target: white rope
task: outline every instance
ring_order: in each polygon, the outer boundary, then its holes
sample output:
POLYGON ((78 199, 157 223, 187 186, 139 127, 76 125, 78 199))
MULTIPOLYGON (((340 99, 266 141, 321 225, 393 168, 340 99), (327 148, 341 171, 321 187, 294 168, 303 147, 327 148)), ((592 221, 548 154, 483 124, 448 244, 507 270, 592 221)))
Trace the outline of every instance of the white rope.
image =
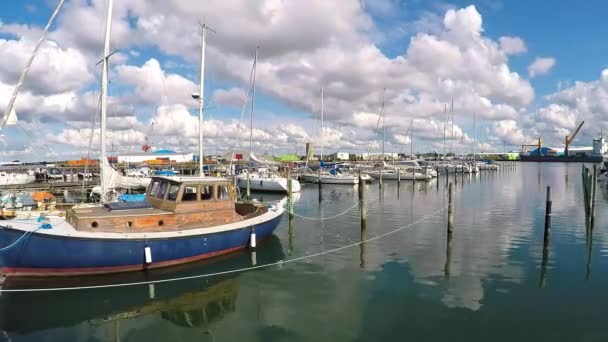
POLYGON ((0 294, 3 292, 47 292, 56 291, 83 290, 121 287, 142 285, 162 283, 203 278, 222 275, 237 273, 276 266, 312 258, 321 256, 339 251, 353 247, 379 239, 391 235, 400 231, 411 227, 447 209, 446 206, 418 220, 406 225, 368 239, 349 244, 344 246, 307 255, 286 260, 280 260, 276 262, 260 265, 237 269, 191 276, 179 277, 174 278, 148 281, 124 283, 75 287, 42 288, 28 289, 0 289, 0 294))
POLYGON ((359 205, 360 202, 356 202, 354 205, 342 212, 338 214, 332 216, 326 217, 309 217, 297 214, 294 212, 289 212, 288 207, 284 208, 287 212, 299 218, 316 221, 329 220, 336 218, 345 214, 349 212, 359 205))
POLYGON ((13 93, 5 110, 4 116, 0 128, 4 128, 8 121, 10 114, 13 109, 14 104, 28 72, 41 45, 44 40, 45 40, 49 30, 55 18, 58 14, 65 0, 60 0, 57 6, 44 29, 43 30, 42 35, 37 42, 32 53, 29 58, 24 69, 21 74, 17 84, 14 89, 13 93))

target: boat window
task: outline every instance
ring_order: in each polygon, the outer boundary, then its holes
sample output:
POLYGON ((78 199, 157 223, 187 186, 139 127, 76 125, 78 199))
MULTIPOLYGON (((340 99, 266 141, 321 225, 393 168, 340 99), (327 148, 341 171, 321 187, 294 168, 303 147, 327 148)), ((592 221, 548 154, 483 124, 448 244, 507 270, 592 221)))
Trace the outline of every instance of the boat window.
POLYGON ((222 200, 229 199, 230 195, 229 197, 228 187, 225 185, 218 185, 218 195, 217 199, 220 200, 222 200))
POLYGON ((185 186, 183 195, 182 196, 182 202, 187 201, 196 201, 197 199, 197 187, 195 186, 185 186))
POLYGON ((150 189, 148 195, 153 197, 156 196, 156 195, 158 191, 160 182, 158 181, 154 181, 150 187, 150 189))
POLYGON ((213 186, 205 185, 206 186, 201 186, 201 200, 209 200, 213 198, 213 186))
POLYGON ((167 195, 167 200, 174 201, 178 198, 177 197, 179 189, 179 185, 177 184, 171 184, 169 188, 168 197, 167 195))
POLYGON ((164 199, 165 194, 168 186, 168 183, 166 182, 161 182, 156 197, 160 199, 164 199))

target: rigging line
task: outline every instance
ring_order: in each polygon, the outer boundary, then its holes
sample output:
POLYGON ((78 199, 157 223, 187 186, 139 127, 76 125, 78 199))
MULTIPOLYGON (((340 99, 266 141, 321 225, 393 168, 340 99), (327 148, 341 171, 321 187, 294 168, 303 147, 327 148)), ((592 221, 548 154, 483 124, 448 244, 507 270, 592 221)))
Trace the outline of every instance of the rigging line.
POLYGON ((6 108, 0 129, 5 127, 8 121, 10 114, 13 110, 14 104, 21 88, 23 85, 28 72, 40 47, 42 43, 45 39, 52 24, 59 12, 64 3, 65 0, 60 0, 57 6, 51 16, 47 24, 43 30, 42 35, 37 42, 33 50, 19 79, 17 84, 14 89, 11 97, 6 108))
POLYGON ((81 190, 82 198, 81 196, 83 204, 86 200, 85 196, 86 192, 85 191, 85 187, 88 170, 89 162, 91 158, 91 150, 94 134, 97 116, 100 114, 101 100, 101 93, 98 98, 98 104, 96 112, 91 121, 91 128, 87 150, 86 159, 83 176, 82 191, 81 190))
POLYGON ((236 136, 234 142, 232 146, 231 158, 230 159, 229 169, 231 172, 233 163, 236 146, 237 146, 240 133, 245 111, 248 103, 250 90, 251 90, 251 85, 253 77, 254 70, 255 64, 255 60, 251 70, 251 71, 245 100, 243 104, 241 115, 239 123, 237 127, 237 131, 236 136))
POLYGON ((243 272, 291 263, 321 256, 333 253, 374 241, 414 226, 434 216, 448 208, 449 207, 445 206, 409 224, 375 236, 371 238, 359 241, 346 245, 332 249, 285 260, 280 260, 276 262, 243 268, 190 276, 178 277, 165 279, 126 283, 111 284, 74 287, 40 288, 28 289, 0 289, 0 295, 3 291, 7 293, 14 292, 47 292, 77 290, 84 290, 108 288, 116 288, 121 287, 142 285, 166 283, 178 281, 196 279, 243 272))

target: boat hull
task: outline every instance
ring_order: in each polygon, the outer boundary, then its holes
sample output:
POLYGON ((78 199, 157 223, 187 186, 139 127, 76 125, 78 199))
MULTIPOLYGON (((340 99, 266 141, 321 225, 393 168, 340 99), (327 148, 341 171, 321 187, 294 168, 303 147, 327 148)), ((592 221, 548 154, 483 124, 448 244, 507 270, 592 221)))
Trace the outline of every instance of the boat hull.
MULTIPOLYGON (((426 181, 432 179, 431 175, 416 173, 414 175, 411 173, 406 173, 405 171, 400 174, 394 173, 382 173, 382 180, 417 180, 426 181)), ((367 174, 376 179, 380 179, 380 173, 376 172, 371 172, 367 174)))
MULTIPOLYGON (((287 193, 288 191, 287 178, 267 178, 251 177, 250 180, 250 190, 257 192, 272 192, 287 193)), ((246 189, 247 183, 246 177, 237 177, 237 186, 242 189, 246 189)), ((292 180, 292 192, 300 192, 300 183, 296 180, 292 180)))
POLYGON ((0 178, 0 185, 22 185, 34 183, 36 179, 34 175, 19 174, 8 174, 6 175, 1 175, 0 178))
MULTIPOLYGON (((321 184, 348 184, 353 185, 359 183, 359 180, 357 176, 324 176, 322 175, 320 179, 321 184)), ((313 183, 319 183, 319 177, 316 175, 304 175, 300 176, 303 181, 313 183)))
MULTIPOLYGON (((252 226, 244 224, 241 228, 205 234, 177 237, 141 239, 104 239, 58 236, 35 232, 19 245, 0 254, 0 274, 7 276, 63 276, 114 273, 157 268, 181 264, 229 253, 249 246, 252 226), (147 264, 144 249, 150 247, 152 262, 147 264)), ((280 221, 282 214, 267 221, 254 226, 256 241, 260 241, 272 235, 280 221)), ((0 246, 8 246, 23 235, 23 231, 11 228, 0 226, 0 246)))

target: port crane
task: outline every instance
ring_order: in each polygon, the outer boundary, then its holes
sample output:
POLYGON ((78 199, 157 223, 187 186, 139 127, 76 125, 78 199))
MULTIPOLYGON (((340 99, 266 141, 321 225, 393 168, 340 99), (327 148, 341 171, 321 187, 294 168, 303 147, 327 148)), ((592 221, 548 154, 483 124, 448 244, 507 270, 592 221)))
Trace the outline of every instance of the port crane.
POLYGON ((584 123, 584 121, 583 120, 569 137, 568 134, 565 138, 565 143, 564 156, 568 157, 569 153, 569 147, 571 143, 572 143, 576 136, 579 132, 584 123))
POLYGON ((542 155, 542 151, 541 149, 542 145, 542 141, 541 137, 538 137, 537 142, 536 144, 522 144, 522 153, 528 150, 525 148, 528 147, 532 146, 537 148, 538 150, 539 156, 542 155))

